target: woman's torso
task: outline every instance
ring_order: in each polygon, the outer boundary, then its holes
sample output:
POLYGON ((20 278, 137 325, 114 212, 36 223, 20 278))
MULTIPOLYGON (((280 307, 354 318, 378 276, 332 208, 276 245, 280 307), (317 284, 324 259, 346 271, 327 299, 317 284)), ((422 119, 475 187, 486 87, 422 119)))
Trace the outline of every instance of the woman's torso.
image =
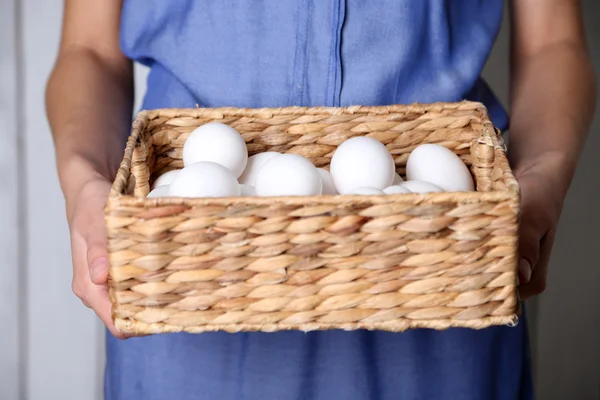
POLYGON ((503 127, 506 117, 500 105, 480 76, 500 26, 503 13, 503 0, 235 0, 203 1, 126 0, 123 8, 121 44, 126 55, 152 66, 144 108, 199 106, 274 107, 291 105, 318 106, 374 105, 417 102, 456 101, 466 98, 483 102, 488 106, 496 124, 503 127))
MULTIPOLYGON (((503 0, 178 0, 125 0, 122 21, 122 47, 127 56, 151 66, 143 108, 213 106, 263 107, 367 104, 372 105, 460 100, 466 98, 486 103, 497 126, 506 127, 506 113, 479 76, 492 46, 502 18, 503 0)), ((498 327, 482 330, 451 329, 446 331, 414 330, 399 334, 383 332, 355 331, 244 333, 169 334, 119 341, 109 336, 107 343, 106 393, 109 399, 328 399, 487 399, 530 399, 531 395, 526 327, 523 320, 516 328, 498 327)))

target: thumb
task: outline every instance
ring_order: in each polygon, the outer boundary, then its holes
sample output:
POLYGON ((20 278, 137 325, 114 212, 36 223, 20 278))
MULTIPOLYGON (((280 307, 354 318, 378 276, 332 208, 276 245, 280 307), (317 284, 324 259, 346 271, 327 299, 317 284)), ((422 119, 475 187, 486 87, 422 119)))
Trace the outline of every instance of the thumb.
POLYGON ((521 231, 521 235, 519 243, 519 256, 520 256, 518 268, 519 280, 520 284, 526 284, 531 278, 532 272, 536 265, 539 259, 540 242, 538 233, 527 223, 522 225, 521 231))
POLYGON ((110 189, 110 185, 103 182, 95 186, 94 192, 89 199, 89 224, 86 228, 87 262, 91 281, 98 286, 106 283, 108 279, 109 265, 107 245, 107 238, 104 217, 104 208, 110 189))
POLYGON ((106 283, 108 279, 109 266, 106 242, 101 241, 96 238, 96 242, 88 242, 88 247, 87 256, 90 278, 93 283, 97 285, 101 285, 106 283))

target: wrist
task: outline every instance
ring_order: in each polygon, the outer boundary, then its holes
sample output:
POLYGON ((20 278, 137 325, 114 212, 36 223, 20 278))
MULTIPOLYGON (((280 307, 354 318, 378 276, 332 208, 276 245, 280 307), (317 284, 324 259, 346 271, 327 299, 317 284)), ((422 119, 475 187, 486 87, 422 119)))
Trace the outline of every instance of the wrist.
POLYGON ((88 182, 98 181, 111 182, 111 174, 92 159, 88 158, 81 154, 75 153, 71 153, 67 155, 62 154, 57 157, 57 167, 60 184, 68 207, 73 200, 78 197, 82 190, 88 182))
POLYGON ((101 178, 112 182, 118 169, 120 160, 115 155, 119 153, 112 148, 114 147, 109 145, 109 138, 99 142, 94 137, 84 138, 74 135, 64 134, 55 139, 55 149, 59 178, 66 197, 71 191, 72 186, 76 188, 82 183, 92 178, 101 178))
POLYGON ((112 181, 108 180, 103 174, 98 171, 90 161, 82 157, 74 156, 72 158, 62 161, 62 165, 59 169, 59 178, 65 201, 67 219, 70 225, 80 210, 87 212, 85 207, 89 204, 90 197, 96 193, 99 187, 105 188, 108 195, 112 181))
POLYGON ((549 151, 526 157, 520 157, 511 160, 515 176, 519 180, 526 176, 533 174, 545 180, 556 189, 557 192, 565 196, 568 191, 576 169, 577 163, 577 158, 567 152, 561 151, 549 151))

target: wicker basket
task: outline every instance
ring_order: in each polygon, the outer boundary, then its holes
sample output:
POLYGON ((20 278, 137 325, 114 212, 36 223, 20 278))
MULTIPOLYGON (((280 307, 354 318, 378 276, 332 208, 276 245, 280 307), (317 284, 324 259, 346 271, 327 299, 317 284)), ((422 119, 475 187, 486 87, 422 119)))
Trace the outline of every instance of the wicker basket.
POLYGON ((111 268, 109 282, 114 322, 120 331, 134 335, 169 332, 313 330, 326 329, 377 329, 397 332, 419 327, 442 329, 453 327, 485 328, 492 325, 515 324, 520 313, 516 284, 519 200, 518 185, 510 169, 501 140, 482 104, 471 102, 378 107, 246 109, 164 109, 140 112, 136 120, 105 211, 111 268), (152 179, 170 169, 182 167, 181 154, 186 136, 198 125, 216 120, 231 125, 243 135, 251 155, 269 150, 303 155, 319 167, 327 167, 335 148, 351 136, 368 135, 387 145, 402 175, 409 152, 421 143, 438 143, 451 149, 469 165, 476 182, 477 192, 412 194, 376 196, 253 197, 198 199, 166 198, 146 199, 152 179))

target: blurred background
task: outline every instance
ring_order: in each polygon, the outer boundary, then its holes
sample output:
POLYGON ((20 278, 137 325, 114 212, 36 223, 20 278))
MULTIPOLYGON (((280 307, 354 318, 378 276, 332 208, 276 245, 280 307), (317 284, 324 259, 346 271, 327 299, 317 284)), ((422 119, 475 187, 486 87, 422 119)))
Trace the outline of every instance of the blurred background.
MULTIPOLYGON (((68 230, 65 218, 64 203, 55 170, 53 146, 44 111, 45 84, 56 55, 62 14, 62 0, 0 0, 0 321, 0 400, 101 399, 104 358, 104 331, 93 314, 71 293, 71 264, 68 230)), ((528 309, 536 387, 539 399, 600 399, 600 263, 596 246, 600 245, 600 184, 597 154, 600 150, 600 114, 596 112, 596 119, 565 207, 551 264, 548 286, 544 294, 527 305, 528 309)), ((508 18, 504 26, 484 74, 505 104, 508 98, 508 18)), ((584 0, 585 14, 590 48, 598 76, 600 75, 600 1, 584 0)), ((138 66, 136 73, 137 105, 144 91, 146 71, 138 66)))

